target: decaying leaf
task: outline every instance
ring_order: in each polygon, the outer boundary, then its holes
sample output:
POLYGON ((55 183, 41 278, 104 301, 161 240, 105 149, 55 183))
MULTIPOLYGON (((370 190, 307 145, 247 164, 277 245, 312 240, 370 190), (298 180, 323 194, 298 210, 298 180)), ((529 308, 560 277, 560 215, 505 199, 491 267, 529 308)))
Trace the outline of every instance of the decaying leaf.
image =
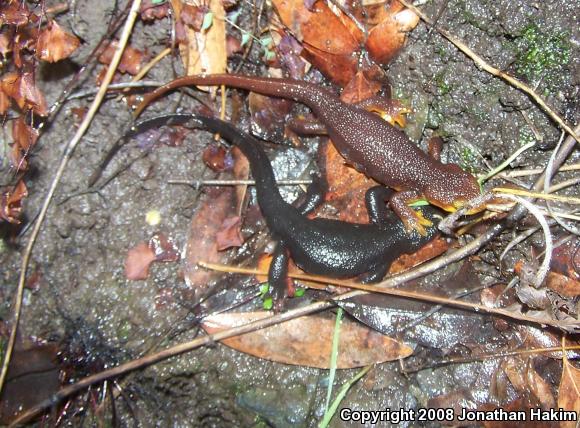
POLYGON ((147 22, 163 18, 167 16, 169 11, 169 2, 164 2, 160 3, 156 1, 149 0, 142 1, 139 13, 142 20, 147 22))
POLYGON ((68 57, 77 49, 80 44, 79 39, 74 35, 64 31, 53 19, 40 32, 37 40, 36 51, 36 55, 39 59, 50 62, 55 62, 68 57))
MULTIPOLYGON (((201 74, 205 73, 210 74, 225 73, 227 62, 225 20, 225 11, 221 0, 210 0, 207 5, 209 10, 203 10, 203 16, 202 27, 197 30, 191 26, 187 25, 183 26, 183 34, 178 39, 180 53, 187 75, 201 74), (206 21, 211 21, 208 28, 203 28, 206 21)), ((182 21, 182 14, 188 15, 189 6, 200 8, 202 4, 189 5, 181 0, 171 0, 172 7, 175 14, 176 25, 182 21)))
POLYGON ((342 86, 347 85, 359 70, 359 62, 363 49, 369 53, 371 58, 380 64, 385 64, 393 58, 403 45, 406 39, 406 33, 417 25, 418 18, 412 11, 405 9, 398 1, 382 2, 362 8, 360 4, 354 4, 353 16, 365 17, 361 21, 368 25, 368 37, 366 42, 362 32, 351 19, 336 8, 331 9, 325 2, 305 2, 301 0, 274 0, 273 3, 282 22, 303 47, 302 56, 334 82, 342 86))
POLYGON ((22 116, 13 122, 12 135, 14 144, 18 145, 22 151, 27 152, 34 146, 39 136, 38 132, 27 124, 22 116))
POLYGON ((341 100, 346 103, 354 104, 367 99, 377 94, 382 85, 376 80, 367 78, 366 74, 363 70, 359 70, 348 83, 343 90, 341 94, 341 100))
POLYGON ((153 249, 145 242, 141 242, 129 250, 125 262, 125 275, 128 280, 143 280, 148 278, 150 265, 156 258, 153 249))
POLYGON ((216 240, 218 251, 222 251, 232 247, 238 247, 242 245, 244 241, 241 232, 241 217, 237 216, 234 216, 227 218, 223 221, 221 229, 216 233, 216 240))
POLYGON ((533 358, 527 358, 513 357, 505 361, 502 366, 510 381, 517 391, 525 395, 532 394, 544 408, 553 408, 555 405, 555 400, 552 394, 549 384, 537 373, 532 364, 533 358))
POLYGON ((328 191, 325 197, 339 212, 339 219, 345 221, 356 223, 368 223, 369 221, 364 200, 366 191, 378 183, 346 165, 344 159, 335 148, 333 144, 325 143, 320 146, 321 169, 325 171, 328 184, 328 191))
POLYGON ((156 261, 161 262, 171 262, 179 260, 179 252, 175 247, 174 243, 162 234, 157 233, 147 242, 141 242, 128 251, 127 257, 125 261, 125 276, 130 280, 143 280, 147 278, 149 274, 150 264, 156 261))
POLYGON ((38 16, 30 11, 24 2, 18 1, 12 1, 4 5, 0 10, 0 25, 9 24, 7 25, 21 26, 30 23, 36 23, 38 20, 38 16))
POLYGON ((573 298, 580 295, 580 281, 569 277, 565 275, 553 272, 549 272, 546 278, 546 286, 560 295, 566 297, 573 298))
POLYGON ((59 349, 55 344, 34 345, 27 349, 15 350, 10 362, 7 378, 0 399, 0 424, 7 425, 20 413, 49 398, 60 388, 59 369, 57 362, 59 349))
POLYGON ((231 153, 222 145, 217 143, 213 143, 208 145, 204 150, 202 155, 202 159, 205 164, 212 170, 216 172, 223 172, 227 170, 231 170, 233 166, 233 159, 231 153))
POLYGON ((0 84, 1 91, 14 100, 21 110, 25 110, 32 109, 37 115, 46 116, 47 112, 47 105, 43 94, 37 87, 34 80, 33 73, 29 72, 25 72, 21 74, 17 72, 6 73, 1 79, 0 84))
POLYGON ((215 273, 199 267, 197 262, 204 261, 211 263, 219 263, 224 262, 225 255, 219 251, 216 236, 225 219, 235 214, 235 197, 233 188, 225 188, 207 189, 204 197, 191 220, 188 238, 184 256, 184 272, 186 283, 194 291, 194 301, 206 294, 210 280, 215 277, 215 273))
MULTIPOLYGON (((378 14, 378 24, 369 30, 369 36, 366 42, 366 48, 372 58, 379 64, 386 64, 390 62, 399 51, 404 44, 406 39, 406 33, 415 28, 419 21, 419 17, 412 11, 404 8, 402 4, 395 0, 391 0, 390 6, 379 4, 372 7, 378 14)), ((368 13, 370 8, 366 8, 368 13)))
MULTIPOLYGON (((563 366, 562 375, 559 388, 558 407, 568 411, 574 411, 578 415, 580 415, 580 370, 572 365, 567 358, 563 358, 563 366)), ((575 428, 577 425, 577 421, 560 422, 560 428, 575 428)))
POLYGON ((16 224, 20 224, 20 217, 22 210, 22 199, 28 195, 26 186, 21 179, 14 187, 12 190, 3 192, 0 196, 0 220, 4 220, 16 224))
POLYGON ((268 97, 263 95, 251 92, 248 97, 248 101, 252 122, 252 133, 257 136, 265 140, 274 141, 281 141, 284 137, 283 133, 286 117, 290 112, 293 105, 291 101, 279 98, 268 97))
MULTIPOLYGON (((283 363, 329 369, 332 342, 335 320, 318 316, 305 316, 277 325, 239 336, 222 340, 224 344, 237 350, 257 357, 283 363)), ((412 354, 412 349, 404 344, 351 321, 343 320, 340 329, 340 339, 337 368, 352 368, 404 358, 412 354)), ((250 312, 248 313, 225 313, 204 318, 203 328, 210 334, 270 316, 270 312, 250 312)))
MULTIPOLYGON (((131 75, 136 75, 140 72, 146 53, 130 46, 126 46, 118 66, 117 69, 120 73, 127 73, 131 75)), ((108 44, 107 48, 103 52, 98 59, 102 64, 110 64, 114 54, 118 46, 118 41, 115 40, 108 44)))

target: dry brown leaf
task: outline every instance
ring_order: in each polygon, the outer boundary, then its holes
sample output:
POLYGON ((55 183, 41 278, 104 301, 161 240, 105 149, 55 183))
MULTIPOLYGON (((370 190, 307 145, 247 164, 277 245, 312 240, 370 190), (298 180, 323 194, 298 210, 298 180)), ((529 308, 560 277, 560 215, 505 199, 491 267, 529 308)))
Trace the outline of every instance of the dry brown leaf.
MULTIPOLYGON (((118 66, 117 69, 120 73, 127 73, 131 75, 137 75, 141 69, 146 53, 130 46, 126 46, 118 66)), ((111 42, 99 57, 98 60, 103 64, 110 64, 114 54, 118 46, 118 41, 117 40, 111 42)))
MULTIPOLYGON (((318 316, 305 316, 236 337, 225 339, 221 342, 239 351, 258 357, 282 363, 329 369, 335 320, 318 316)), ((338 368, 354 368, 408 357, 413 351, 409 346, 381 334, 360 324, 344 319, 340 328, 340 340, 337 364, 338 368)), ((271 312, 250 312, 248 313, 225 313, 204 318, 203 328, 210 334, 271 316, 271 312)))
POLYGON ((546 281, 546 286, 552 290, 565 297, 573 298, 580 295, 580 281, 576 280, 564 275, 557 273, 553 272, 549 272, 546 281))
POLYGON ((341 99, 343 102, 352 104, 360 102, 373 96, 380 90, 382 85, 377 80, 369 80, 363 71, 360 69, 347 85, 346 85, 341 94, 341 99))
POLYGON ((12 72, 4 75, 0 82, 0 88, 6 95, 13 99, 22 110, 32 109, 37 114, 43 116, 47 116, 47 106, 44 96, 40 90, 36 87, 32 72, 27 72, 20 74, 16 72, 12 72))
POLYGON ((553 396, 549 385, 537 372, 534 368, 532 358, 525 358, 516 357, 508 359, 503 365, 503 368, 514 388, 519 392, 523 394, 532 394, 539 403, 545 408, 553 408, 555 405, 555 400, 553 396))
POLYGON ((18 224, 20 223, 20 217, 22 210, 22 199, 28 195, 26 186, 21 179, 14 187, 12 190, 3 192, 0 196, 0 218, 11 223, 18 224))
POLYGON ((241 232, 241 217, 237 216, 233 216, 225 219, 222 224, 220 230, 216 234, 216 239, 217 247, 218 251, 222 251, 232 247, 238 247, 242 245, 244 241, 241 232))
POLYGON ((46 27, 41 30, 38 37, 36 48, 36 55, 39 59, 50 62, 55 62, 68 57, 79 47, 80 43, 79 39, 74 35, 64 31, 57 23, 56 21, 51 20, 46 27))
POLYGON ((10 106, 10 98, 2 91, 0 91, 0 115, 4 115, 6 113, 10 106))
MULTIPOLYGON (((209 0, 209 13, 213 14, 211 26, 207 29, 200 31, 194 29, 187 26, 183 29, 184 35, 178 39, 180 53, 187 75, 201 74, 203 73, 212 74, 223 73, 226 71, 227 59, 226 42, 225 19, 225 11, 221 0, 209 0)), ((175 14, 176 24, 181 21, 181 16, 184 10, 186 3, 180 0, 170 0, 175 14)), ((200 4, 194 4, 193 6, 203 6, 200 4)))
POLYGON ((326 173, 326 179, 328 183, 328 191, 325 197, 339 212, 339 219, 347 222, 367 224, 369 221, 368 215, 365 204, 365 194, 368 189, 378 184, 378 183, 362 174, 346 164, 344 159, 335 148, 334 145, 327 142, 320 148, 322 168, 326 173))
POLYGON ((39 136, 38 132, 27 124, 22 116, 21 116, 13 122, 12 133, 13 142, 24 152, 28 152, 35 144, 39 136))
POLYGON ((312 11, 308 10, 303 0, 274 0, 273 3, 282 22, 296 39, 301 42, 303 47, 302 56, 310 62, 334 82, 343 86, 351 80, 357 71, 358 53, 362 39, 362 33, 349 21, 344 21, 338 16, 332 12, 325 2, 316 2, 312 11))
POLYGON ((154 251, 146 242, 141 242, 131 249, 128 252, 125 262, 125 275, 128 280, 142 280, 147 279, 149 272, 149 268, 152 262, 154 262, 156 258, 154 251))
MULTIPOLYGON (((563 366, 562 375, 559 387, 558 407, 568 411, 574 411, 578 415, 580 415, 580 370, 575 367, 569 362, 567 358, 563 358, 563 366)), ((574 428, 578 425, 576 421, 560 422, 560 428, 574 428)))
POLYGON ((407 33, 417 26, 420 18, 412 11, 408 9, 404 9, 402 4, 394 0, 387 11, 382 4, 380 6, 382 21, 369 31, 369 36, 366 42, 366 48, 370 55, 377 63, 386 64, 390 62, 399 51, 406 41, 407 33))
POLYGON ((164 18, 168 14, 169 10, 169 3, 165 2, 161 3, 157 2, 154 3, 153 0, 144 0, 141 5, 139 13, 142 20, 146 22, 164 18))
POLYGON ((30 23, 36 23, 38 20, 38 16, 31 12, 27 7, 25 2, 19 1, 13 1, 4 4, 0 11, 0 26, 6 24, 10 25, 21 26, 30 23))
POLYGON ((202 260, 211 263, 221 263, 223 255, 218 250, 216 235, 225 219, 235 214, 234 205, 234 188, 209 189, 190 222, 189 233, 184 258, 184 274, 187 285, 192 289, 194 294, 193 299, 196 300, 204 295, 208 289, 210 280, 219 274, 199 267, 197 263, 202 260))

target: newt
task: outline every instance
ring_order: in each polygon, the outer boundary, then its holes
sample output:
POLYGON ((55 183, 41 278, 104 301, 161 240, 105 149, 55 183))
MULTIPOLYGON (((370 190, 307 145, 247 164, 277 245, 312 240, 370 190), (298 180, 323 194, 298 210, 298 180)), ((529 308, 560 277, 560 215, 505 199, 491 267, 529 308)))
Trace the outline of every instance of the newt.
MULTIPOLYGON (((432 204, 448 212, 453 212, 461 208, 470 200, 480 195, 480 187, 475 177, 455 164, 445 164, 424 152, 409 139, 405 133, 388 123, 377 115, 359 106, 343 103, 336 94, 322 87, 300 80, 248 76, 229 74, 182 76, 149 93, 135 111, 137 116, 151 102, 170 90, 189 85, 211 86, 216 85, 225 85, 266 95, 290 99, 304 104, 310 108, 318 119, 325 127, 332 142, 347 162, 359 171, 397 191, 390 201, 391 208, 403 221, 408 230, 416 230, 422 234, 426 233, 425 227, 432 223, 407 205, 424 198, 432 204)), ((468 214, 473 214, 485 208, 481 206, 472 209, 468 214)))
MULTIPOLYGON (((402 254, 414 252, 429 242, 438 232, 436 227, 427 227, 424 235, 414 232, 408 233, 403 223, 387 209, 386 202, 394 191, 383 186, 375 186, 367 191, 366 201, 370 224, 358 224, 329 219, 306 217, 323 201, 324 187, 323 180, 314 180, 308 189, 305 200, 297 207, 285 201, 279 192, 271 164, 259 141, 248 134, 238 130, 231 124, 218 119, 200 115, 172 114, 142 122, 134 127, 134 132, 141 132, 154 126, 180 124, 202 129, 219 134, 230 143, 238 147, 247 158, 255 183, 258 204, 268 227, 277 243, 268 276, 272 296, 278 304, 286 297, 286 283, 290 256, 298 267, 308 273, 336 278, 348 278, 363 275, 363 282, 378 282, 385 276, 392 262, 402 254)), ((437 219, 437 211, 431 207, 422 207, 431 223, 437 219)))

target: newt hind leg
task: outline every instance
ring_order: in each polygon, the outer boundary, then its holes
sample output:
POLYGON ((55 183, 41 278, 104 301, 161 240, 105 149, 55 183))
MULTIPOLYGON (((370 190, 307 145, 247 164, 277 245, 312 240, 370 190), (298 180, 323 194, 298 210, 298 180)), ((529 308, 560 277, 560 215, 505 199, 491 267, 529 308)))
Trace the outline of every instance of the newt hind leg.
POLYGON ((370 222, 379 226, 388 223, 389 216, 389 212, 387 208, 387 204, 393 195, 395 191, 380 185, 378 185, 368 189, 365 195, 365 203, 369 217, 370 222))
POLYGON ((273 255, 268 274, 268 282, 270 287, 270 291, 274 304, 274 309, 279 312, 284 306, 284 301, 291 290, 293 295, 293 282, 288 276, 289 256, 288 252, 281 243, 278 243, 273 255))

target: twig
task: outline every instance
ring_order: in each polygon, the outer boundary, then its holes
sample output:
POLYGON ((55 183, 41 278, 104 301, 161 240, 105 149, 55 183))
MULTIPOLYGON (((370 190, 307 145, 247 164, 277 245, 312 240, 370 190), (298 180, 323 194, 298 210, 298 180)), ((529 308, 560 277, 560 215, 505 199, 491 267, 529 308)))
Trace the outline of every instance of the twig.
MULTIPOLYGON (((351 281, 335 279, 321 276, 295 273, 289 273, 288 276, 292 278, 329 284, 353 289, 358 291, 344 294, 334 298, 335 301, 340 301, 352 298, 368 292, 402 297, 450 306, 453 306, 491 314, 498 315, 517 320, 536 324, 549 325, 566 330, 570 328, 575 329, 580 329, 580 322, 571 323, 558 321, 545 318, 541 319, 520 314, 504 309, 490 307, 480 304, 423 293, 392 288, 393 287, 401 284, 400 277, 405 276, 405 273, 401 274, 388 278, 379 284, 362 284, 351 281)), ((239 273, 258 275, 267 275, 267 271, 235 267, 224 265, 200 262, 199 265, 203 267, 222 272, 239 273)), ((406 273, 414 274, 420 269, 414 269, 406 273)))
POLYGON ((549 226, 545 218, 539 208, 527 200, 511 194, 504 194, 503 196, 525 206, 532 215, 537 219, 543 230, 545 241, 545 254, 544 259, 537 272, 535 282, 535 286, 538 287, 542 284, 549 270, 553 247, 553 244, 549 226))
POLYGON ((575 346, 561 347, 556 347, 536 348, 515 350, 501 351, 493 354, 475 355, 468 357, 461 357, 445 359, 436 362, 432 364, 424 365, 405 370, 405 373, 414 373, 429 368, 433 368, 451 364, 462 364, 482 360, 502 358, 512 356, 533 354, 548 353, 555 353, 559 352, 563 354, 571 354, 571 358, 574 358, 577 353, 572 353, 572 351, 580 350, 580 345, 573 345, 575 346))
POLYGON ((560 201, 571 204, 580 204, 580 198, 545 193, 533 192, 518 189, 497 187, 491 190, 498 193, 503 196, 502 197, 510 194, 513 195, 517 195, 531 197, 539 199, 560 201))
POLYGON ((13 323, 0 374, 0 393, 5 381, 16 338, 16 335, 21 313, 23 295, 28 265, 36 239, 38 235, 55 192, 59 184, 69 160, 82 137, 90 125, 106 93, 108 85, 112 79, 131 32, 142 0, 134 0, 126 22, 117 49, 97 94, 88 112, 76 133, 67 145, 60 163, 43 203, 41 210, 33 228, 22 258, 21 270, 15 299, 13 323))
POLYGON ((517 150, 507 159, 495 168, 483 176, 477 179, 480 184, 482 184, 490 178, 496 175, 506 168, 512 162, 522 153, 530 148, 534 147, 537 142, 533 141, 524 145, 517 150))
MULTIPOLYGON (((550 107, 546 103, 532 88, 507 73, 500 70, 488 64, 486 61, 473 51, 459 39, 447 31, 439 27, 434 27, 437 31, 466 55, 475 62, 478 67, 491 74, 502 79, 512 86, 526 93, 557 123, 575 140, 578 141, 577 133, 550 107)), ((432 21, 416 7, 405 0, 399 0, 403 5, 412 10, 427 24, 433 27, 432 21)))
MULTIPOLYGON (((143 80, 145 81, 133 82, 113 83, 108 86, 108 90, 112 90, 132 88, 154 87, 158 87, 163 85, 165 83, 151 80, 143 80)), ((99 89, 91 88, 90 89, 78 91, 72 94, 65 99, 67 100, 78 99, 93 95, 98 93, 99 89)))
MULTIPOLYGON (((546 169, 538 168, 534 168, 530 169, 522 169, 505 172, 499 173, 498 176, 500 178, 514 178, 532 175, 536 175, 542 173, 546 169)), ((577 163, 569 165, 565 165, 559 168, 559 172, 580 170, 580 163, 577 163)))
MULTIPOLYGON (((203 186, 228 186, 249 185, 254 186, 256 181, 252 180, 196 180, 192 181, 188 180, 168 180, 167 183, 169 184, 188 185, 197 189, 203 186)), ((285 180, 277 180, 276 183, 279 186, 286 186, 307 185, 312 183, 312 180, 306 179, 287 179, 285 180)))

